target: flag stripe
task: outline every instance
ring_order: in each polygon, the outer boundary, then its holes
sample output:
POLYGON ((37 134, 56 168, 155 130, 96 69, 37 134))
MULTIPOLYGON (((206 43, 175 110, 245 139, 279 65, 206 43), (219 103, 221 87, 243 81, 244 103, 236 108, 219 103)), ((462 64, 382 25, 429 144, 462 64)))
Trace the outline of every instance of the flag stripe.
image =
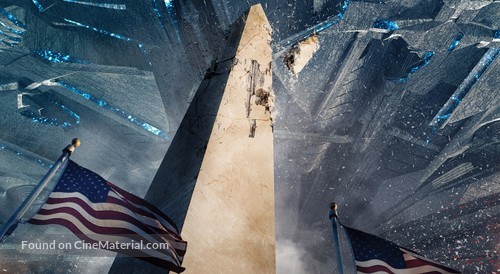
POLYGON ((172 227, 179 235, 179 231, 175 224, 170 218, 157 208, 153 205, 143 199, 140 198, 132 194, 125 191, 120 188, 109 182, 108 181, 108 185, 112 188, 111 189, 115 191, 121 195, 126 199, 132 202, 138 206, 142 208, 146 208, 151 212, 157 216, 161 217, 169 227, 172 227))
POLYGON ((178 233, 175 227, 158 218, 155 214, 146 209, 140 207, 129 201, 124 200, 119 194, 112 191, 108 195, 108 202, 115 203, 127 208, 132 211, 143 216, 148 217, 154 220, 161 226, 157 226, 158 228, 167 230, 176 240, 184 242, 178 235, 177 237, 178 233))
POLYGON ((175 224, 162 212, 149 203, 134 195, 129 193, 110 183, 100 176, 82 167, 70 160, 53 191, 39 211, 29 222, 36 224, 57 224, 65 226, 81 239, 85 239, 96 244, 92 248, 102 248, 137 257, 176 272, 181 272, 185 269, 181 265, 188 244, 182 240, 175 224))
MULTIPOLYGON (((121 208, 113 208, 113 210, 95 208, 97 204, 88 204, 84 201, 75 197, 70 198, 49 198, 46 203, 42 208, 45 212, 41 210, 39 214, 44 215, 48 215, 54 212, 61 212, 62 208, 73 208, 80 212, 80 208, 95 218, 101 220, 112 220, 128 222, 138 229, 142 230, 141 233, 149 234, 162 243, 164 239, 159 239, 155 237, 162 237, 162 235, 158 234, 151 230, 150 227, 137 219, 121 211, 121 208)), ((177 242, 169 243, 178 251, 182 251, 185 249, 185 245, 181 245, 177 242)), ((120 226, 120 224, 118 223, 114 225, 120 226)), ((134 229, 135 233, 139 230, 134 229)), ((96 221, 101 223, 103 221, 96 221)), ((162 234, 167 235, 169 234, 162 234)))
POLYGON ((168 231, 176 241, 185 242, 177 235, 176 228, 170 225, 164 220, 160 218, 156 215, 147 209, 130 202, 126 201, 122 197, 116 198, 110 195, 115 194, 111 192, 108 198, 108 202, 118 204, 146 217, 153 219, 159 224, 158 228, 168 231))
MULTIPOLYGON (((49 216, 43 215, 39 215, 33 220, 44 221, 49 221, 56 220, 58 223, 61 220, 71 221, 73 223, 80 233, 86 234, 86 236, 97 241, 100 241, 94 238, 100 235, 105 236, 106 241, 115 242, 109 239, 117 239, 120 241, 131 242, 131 240, 138 242, 142 241, 145 243, 157 243, 159 242, 146 240, 143 236, 136 233, 132 234, 127 229, 113 228, 104 228, 91 224, 88 220, 84 219, 77 215, 74 211, 68 210, 68 212, 57 212, 53 213, 49 216)), ((153 256, 165 257, 175 262, 175 256, 172 257, 173 250, 169 249, 163 250, 157 250, 149 249, 143 252, 153 256)), ((73 233, 77 234, 74 230, 73 233)))
POLYGON ((108 197, 108 203, 93 203, 89 200, 83 195, 77 192, 74 192, 68 195, 70 193, 61 193, 53 192, 47 202, 48 203, 54 204, 58 202, 73 202, 75 198, 81 200, 90 206, 95 210, 110 209, 121 212, 139 220, 147 225, 151 228, 155 228, 159 229, 161 234, 168 234, 175 241, 183 244, 185 249, 186 242, 181 240, 174 234, 170 231, 165 229, 156 219, 137 214, 131 210, 130 206, 118 199, 113 197, 108 197))
MULTIPOLYGON (((89 243, 95 243, 101 241, 110 241, 110 237, 116 241, 123 242, 119 239, 123 237, 111 235, 104 235, 106 239, 97 240, 89 237, 93 232, 86 230, 84 225, 79 222, 78 219, 72 218, 72 216, 61 216, 62 218, 55 217, 46 219, 31 219, 29 222, 33 224, 41 225, 48 224, 55 224, 64 226, 70 230, 82 240, 89 243)), ((113 251, 141 259, 149 262, 161 267, 174 271, 178 273, 184 271, 184 268, 180 266, 180 263, 174 261, 173 257, 162 255, 150 254, 136 249, 134 250, 115 250, 109 249, 113 251)))
POLYGON ((356 261, 357 269, 359 273, 376 273, 380 271, 386 271, 382 273, 399 274, 413 274, 432 273, 436 271, 442 274, 446 274, 457 273, 455 272, 449 272, 433 266, 427 264, 425 265, 421 265, 414 267, 410 267, 403 269, 397 269, 392 267, 383 261, 379 260, 371 260, 367 261, 356 261))
POLYGON ((401 247, 396 244, 379 237, 348 227, 344 226, 349 238, 358 273, 379 273, 402 274, 421 274, 425 273, 429 274, 434 273, 448 274, 457 273, 461 273, 454 270, 427 259, 413 252, 401 247))
POLYGON ((418 254, 408 250, 400 247, 408 267, 413 267, 426 264, 431 265, 435 267, 450 273, 461 273, 455 270, 439 264, 431 260, 425 258, 419 255, 418 254))
MULTIPOLYGON (((136 228, 131 225, 118 227, 106 226, 100 226, 95 224, 96 220, 87 214, 83 217, 77 209, 65 207, 66 208, 61 208, 50 210, 41 209, 39 214, 33 218, 39 220, 47 220, 61 215, 65 215, 74 216, 78 218, 82 224, 88 228, 92 233, 106 235, 106 234, 119 235, 127 235, 127 238, 131 238, 133 237, 140 241, 155 243, 160 243, 160 241, 155 240, 148 234, 143 233, 138 233, 136 228)), ((174 250, 169 248, 169 249, 161 251, 173 255, 174 250)))

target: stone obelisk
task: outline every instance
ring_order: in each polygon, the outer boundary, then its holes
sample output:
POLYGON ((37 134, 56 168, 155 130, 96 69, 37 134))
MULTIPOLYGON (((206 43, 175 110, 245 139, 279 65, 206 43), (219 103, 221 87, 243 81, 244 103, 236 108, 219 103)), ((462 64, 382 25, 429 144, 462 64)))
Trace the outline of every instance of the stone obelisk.
MULTIPOLYGON (((225 50, 226 56, 209 71, 200 86, 174 138, 145 198, 163 210, 182 230, 182 238, 189 242, 183 265, 186 269, 185 273, 275 273, 275 233, 272 112, 274 97, 272 90, 271 59, 271 29, 261 5, 255 5, 234 25, 225 50)), ((118 257, 109 273, 158 273, 159 269, 133 258, 118 257)))
POLYGON ((273 152, 273 139, 271 113, 273 97, 271 90, 272 81, 271 70, 270 26, 261 6, 257 5, 250 8, 228 80, 209 140, 181 235, 189 242, 184 264, 189 273, 275 273, 275 241, 273 152))

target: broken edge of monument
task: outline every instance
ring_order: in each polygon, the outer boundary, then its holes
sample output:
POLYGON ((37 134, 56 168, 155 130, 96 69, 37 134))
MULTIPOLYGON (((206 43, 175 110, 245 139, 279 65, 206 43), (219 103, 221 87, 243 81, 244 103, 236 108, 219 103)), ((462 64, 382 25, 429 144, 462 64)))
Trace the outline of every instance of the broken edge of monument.
POLYGON ((317 34, 312 34, 307 38, 298 42, 289 49, 284 55, 284 61, 290 71, 296 76, 300 73, 314 55, 319 48, 319 40, 317 34))

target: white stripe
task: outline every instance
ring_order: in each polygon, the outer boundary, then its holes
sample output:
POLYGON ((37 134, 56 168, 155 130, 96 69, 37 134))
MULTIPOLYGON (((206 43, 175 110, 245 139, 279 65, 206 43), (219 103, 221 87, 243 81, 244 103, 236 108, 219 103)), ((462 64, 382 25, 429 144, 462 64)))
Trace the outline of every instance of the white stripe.
POLYGON ((434 267, 439 269, 442 273, 452 273, 445 270, 446 266, 441 266, 441 264, 430 259, 428 259, 412 252, 403 248, 400 247, 400 249, 403 253, 403 256, 406 262, 407 261, 417 259, 438 265, 439 266, 434 266, 434 267))
MULTIPOLYGON (((149 233, 136 226, 133 224, 126 221, 107 219, 104 220, 95 218, 96 222, 94 224, 101 226, 123 228, 127 228, 132 230, 136 233, 142 236, 149 235, 149 233), (109 222, 114 221, 113 224, 109 222)), ((87 205, 96 211, 101 211, 110 210, 123 213, 127 215, 132 218, 136 219, 135 216, 131 216, 121 210, 126 210, 126 208, 115 204, 105 203, 99 203, 97 204, 89 204, 87 205)), ((71 202, 60 202, 56 204, 44 204, 42 207, 43 209, 50 210, 67 207, 72 208, 76 210, 80 213, 86 212, 88 216, 92 216, 85 211, 79 204, 71 202)), ((185 250, 185 244, 174 241, 167 239, 161 235, 154 233, 163 239, 168 245, 180 250, 185 250)), ((71 197, 77 199, 82 199, 79 197, 71 197)), ((81 201, 87 203, 87 201, 83 200, 81 201)))
POLYGON ((169 229, 170 230, 178 233, 177 229, 174 227, 166 220, 161 216, 155 213, 146 207, 141 205, 139 205, 128 199, 127 199, 116 192, 111 188, 111 189, 110 193, 114 192, 120 199, 125 200, 135 207, 143 210, 155 216, 161 223, 163 225, 169 229))
MULTIPOLYGON (((177 249, 181 250, 185 250, 186 246, 186 243, 181 243, 176 240, 176 235, 173 235, 162 227, 159 221, 143 215, 135 213, 126 207, 116 204, 107 202, 103 203, 94 203, 82 194, 78 192, 65 193, 59 192, 54 192, 50 194, 50 198, 77 198, 81 200, 87 204, 93 209, 97 211, 108 210, 116 211, 121 213, 126 214, 149 226, 158 228, 165 231, 165 235, 169 235, 173 239, 168 241, 177 249)), ((49 205, 45 204, 42 208, 47 209, 49 205)), ((123 199, 118 196, 112 195, 113 196, 118 199, 123 199)), ((110 195, 115 193, 110 192, 110 195)))
MULTIPOLYGON (((374 259, 375 260, 363 261, 356 261, 356 265, 362 267, 370 267, 379 265, 387 268, 394 273, 399 274, 419 274, 432 271, 438 271, 443 274, 453 274, 455 273, 448 272, 440 268, 436 268, 436 267, 430 265, 426 265, 412 268, 402 269, 396 269, 392 267, 383 261, 374 259)), ((358 269, 357 273, 387 273, 385 272, 367 272, 359 271, 358 269)))
MULTIPOLYGON (((132 214, 140 216, 140 217, 146 221, 143 222, 147 224, 150 226, 160 229, 164 231, 168 234, 171 234, 171 232, 167 231, 160 221, 157 219, 153 219, 147 216, 141 215, 132 211, 131 210, 127 208, 132 214)), ((136 204, 112 191, 107 195, 123 201, 135 207, 139 207, 136 204)), ((149 210, 145 212, 151 213, 151 214, 157 216, 151 212, 149 210)), ((174 228, 172 231, 176 231, 174 228)), ((173 237, 177 235, 172 235, 173 237)))
MULTIPOLYGON (((111 242, 130 243, 133 241, 131 239, 124 237, 115 235, 103 234, 98 234, 88 229, 85 225, 80 222, 80 220, 72 215, 65 213, 57 213, 49 215, 34 215, 33 219, 44 221, 54 219, 64 219, 69 221, 75 225, 82 233, 93 240, 103 242, 107 241, 111 242)), ((154 257, 171 262, 177 265, 181 265, 180 264, 175 257, 169 256, 153 249, 146 249, 144 250, 140 250, 152 257, 154 257)))
MULTIPOLYGON (((45 204, 41 207, 46 210, 61 208, 72 208, 81 214, 83 218, 84 218, 91 223, 104 228, 125 228, 130 230, 143 237, 148 241, 154 243, 162 243, 155 239, 148 234, 144 231, 131 223, 125 221, 109 219, 104 220, 95 218, 79 205, 75 203, 69 202, 59 203, 54 205, 50 204, 45 204)), ((165 241, 169 247, 168 252, 174 256, 178 256, 175 251, 170 242, 165 241)), ((37 214, 32 218, 40 220, 39 216, 52 216, 60 213, 54 213, 56 214, 45 215, 41 215, 37 214)), ((97 234, 97 232, 93 232, 93 233, 97 234)))

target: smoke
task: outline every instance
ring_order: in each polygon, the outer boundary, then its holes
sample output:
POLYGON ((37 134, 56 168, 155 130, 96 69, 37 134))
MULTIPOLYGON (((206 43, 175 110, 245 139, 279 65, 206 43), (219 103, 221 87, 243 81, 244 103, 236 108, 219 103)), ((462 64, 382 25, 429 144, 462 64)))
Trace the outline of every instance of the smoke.
POLYGON ((278 274, 282 273, 285 274, 294 274, 307 273, 307 268, 306 263, 304 260, 306 256, 304 249, 300 247, 297 243, 287 239, 282 240, 277 240, 276 245, 276 269, 278 274))

